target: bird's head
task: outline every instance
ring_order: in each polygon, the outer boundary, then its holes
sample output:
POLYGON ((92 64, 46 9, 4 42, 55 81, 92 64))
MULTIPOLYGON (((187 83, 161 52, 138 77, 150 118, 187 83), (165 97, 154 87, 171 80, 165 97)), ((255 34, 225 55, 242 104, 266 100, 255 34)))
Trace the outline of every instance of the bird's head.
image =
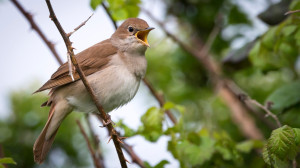
POLYGON ((148 26, 147 22, 141 19, 137 18, 130 18, 126 20, 118 27, 118 28, 111 38, 114 45, 118 48, 125 51, 126 50, 143 50, 145 51, 147 47, 150 47, 147 38, 149 32, 155 28, 153 28, 148 26))

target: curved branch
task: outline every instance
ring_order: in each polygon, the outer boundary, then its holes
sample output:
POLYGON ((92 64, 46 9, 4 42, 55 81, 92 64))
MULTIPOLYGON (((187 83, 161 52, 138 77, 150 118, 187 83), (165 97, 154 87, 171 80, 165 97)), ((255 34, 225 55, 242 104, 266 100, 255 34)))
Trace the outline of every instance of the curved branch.
POLYGON ((53 55, 56 59, 59 64, 62 65, 63 63, 61 59, 56 51, 54 47, 54 44, 46 38, 46 37, 42 32, 40 28, 38 26, 34 21, 32 15, 26 11, 24 9, 17 0, 11 0, 12 2, 19 10, 29 22, 31 26, 32 30, 33 28, 43 40, 46 44, 49 49, 52 53, 53 55))
POLYGON ((92 156, 94 164, 96 168, 103 168, 103 164, 102 166, 98 161, 97 157, 91 145, 87 135, 82 126, 79 120, 76 120, 76 122, 79 128, 80 128, 81 134, 82 134, 84 138, 87 143, 88 148, 92 156))
POLYGON ((104 122, 109 124, 106 126, 108 127, 111 133, 111 136, 113 140, 119 159, 121 166, 127 168, 126 160, 122 151, 120 143, 118 139, 118 135, 111 123, 109 123, 109 119, 108 115, 104 112, 102 105, 100 104, 98 99, 95 95, 94 91, 89 84, 81 68, 77 62, 74 53, 73 49, 72 44, 68 37, 57 18, 51 5, 50 0, 46 0, 47 5, 50 13, 50 17, 55 24, 61 35, 64 41, 69 55, 70 55, 71 59, 71 60, 77 71, 82 81, 90 95, 97 108, 100 113, 101 117, 104 121, 104 122))

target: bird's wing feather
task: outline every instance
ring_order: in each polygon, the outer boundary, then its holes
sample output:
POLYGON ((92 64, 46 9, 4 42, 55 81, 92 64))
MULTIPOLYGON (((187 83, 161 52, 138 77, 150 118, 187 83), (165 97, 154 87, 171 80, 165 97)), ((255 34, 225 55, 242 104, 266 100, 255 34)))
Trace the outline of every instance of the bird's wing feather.
MULTIPOLYGON (((79 53, 75 56, 78 63, 82 69, 85 75, 87 76, 105 68, 111 58, 111 56, 117 53, 117 48, 112 45, 109 39, 108 39, 97 44, 79 53)), ((40 88, 36 91, 34 93, 43 91, 44 90, 54 88, 68 84, 72 82, 74 82, 73 81, 69 74, 69 70, 68 63, 64 63, 64 64, 60 66, 56 72, 52 75, 50 80, 49 80, 40 88)), ((73 73, 74 81, 79 80, 80 78, 77 72, 75 70, 73 73)))

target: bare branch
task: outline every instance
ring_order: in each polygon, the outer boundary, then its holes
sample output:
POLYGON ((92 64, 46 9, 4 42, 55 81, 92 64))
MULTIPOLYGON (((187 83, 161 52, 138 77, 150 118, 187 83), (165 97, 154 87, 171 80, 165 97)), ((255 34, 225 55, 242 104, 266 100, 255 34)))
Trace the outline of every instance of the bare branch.
POLYGON ((88 146, 88 148, 91 154, 93 159, 94 165, 96 168, 103 168, 102 165, 99 164, 98 159, 91 145, 87 135, 84 130, 79 120, 76 120, 77 125, 78 125, 83 136, 88 146))
MULTIPOLYGON (((4 158, 5 157, 2 145, 0 143, 0 158, 4 158)), ((9 167, 5 164, 3 164, 4 168, 8 168, 9 167)))
POLYGON ((286 15, 292 14, 300 12, 300 10, 296 10, 292 11, 289 11, 284 14, 286 15))
POLYGON ((77 27, 74 29, 75 30, 67 34, 68 38, 69 37, 75 32, 87 23, 87 22, 93 15, 92 13, 92 15, 88 17, 88 19, 83 22, 77 27))
POLYGON ((89 130, 92 136, 92 141, 94 145, 96 150, 96 154, 99 164, 103 167, 105 167, 103 155, 101 149, 99 145, 100 143, 100 141, 98 137, 92 128, 91 123, 89 119, 89 116, 91 116, 91 114, 85 114, 85 119, 86 119, 89 130))
POLYGON ((116 30, 118 27, 115 20, 113 19, 112 15, 111 15, 109 10, 105 4, 103 1, 101 4, 103 7, 108 16, 112 22, 116 30))
MULTIPOLYGON (((242 101, 251 103, 257 106, 263 110, 264 112, 265 110, 266 116, 264 117, 269 117, 269 116, 273 118, 277 124, 278 127, 281 127, 282 125, 277 116, 270 111, 269 108, 261 104, 255 100, 250 98, 250 97, 244 94, 240 94, 239 96, 242 101)), ((268 106, 270 106, 269 104, 268 106)))
POLYGON ((25 10, 17 0, 11 0, 11 2, 15 5, 28 21, 30 24, 32 29, 34 29, 46 44, 47 46, 50 50, 56 59, 59 64, 62 65, 63 63, 61 59, 56 51, 53 43, 48 40, 41 30, 34 21, 32 15, 26 11, 25 10))
MULTIPOLYGON (((152 94, 156 99, 159 103, 161 108, 162 106, 163 108, 164 103, 165 105, 165 99, 164 101, 163 95, 158 94, 154 88, 149 81, 145 78, 143 80, 146 85, 149 89, 152 94)), ((178 123, 177 122, 177 121, 176 117, 172 114, 170 110, 166 110, 165 112, 170 119, 173 123, 174 124, 178 123)))
MULTIPOLYGON (((64 40, 67 49, 69 54, 70 54, 71 60, 77 71, 82 81, 90 95, 97 108, 100 113, 101 117, 105 123, 109 123, 109 118, 105 112, 104 111, 102 106, 99 102, 98 98, 95 96, 94 91, 89 84, 82 70, 78 64, 74 55, 72 44, 69 39, 67 35, 56 17, 56 16, 51 5, 50 0, 46 0, 47 5, 50 13, 50 17, 55 24, 60 33, 64 40)), ((118 140, 118 135, 113 127, 111 123, 110 123, 106 126, 109 128, 119 159, 120 163, 122 167, 127 167, 126 160, 122 151, 121 146, 118 140)))

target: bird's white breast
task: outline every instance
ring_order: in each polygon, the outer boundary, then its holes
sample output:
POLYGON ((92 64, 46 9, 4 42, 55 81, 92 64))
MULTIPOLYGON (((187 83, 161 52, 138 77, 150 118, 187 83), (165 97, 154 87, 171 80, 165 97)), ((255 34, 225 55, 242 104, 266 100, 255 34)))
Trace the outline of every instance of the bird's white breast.
MULTIPOLYGON (((129 102, 135 95, 138 89, 140 82, 141 78, 136 76, 137 71, 144 76, 146 69, 146 61, 144 56, 135 57, 140 60, 136 62, 135 58, 133 58, 132 61, 142 65, 135 66, 137 68, 131 69, 134 68, 119 57, 121 55, 115 54, 110 61, 108 66, 102 70, 88 76, 87 79, 93 88, 101 104, 106 112, 109 112, 116 108, 121 106, 129 102), (140 61, 141 57, 145 60, 140 61)), ((67 97, 67 99, 72 106, 77 110, 85 112, 93 112, 98 111, 86 91, 81 92, 79 91, 74 91, 79 93, 78 94, 67 97)), ((81 81, 78 81, 76 85, 79 86, 75 88, 85 89, 81 81)))

